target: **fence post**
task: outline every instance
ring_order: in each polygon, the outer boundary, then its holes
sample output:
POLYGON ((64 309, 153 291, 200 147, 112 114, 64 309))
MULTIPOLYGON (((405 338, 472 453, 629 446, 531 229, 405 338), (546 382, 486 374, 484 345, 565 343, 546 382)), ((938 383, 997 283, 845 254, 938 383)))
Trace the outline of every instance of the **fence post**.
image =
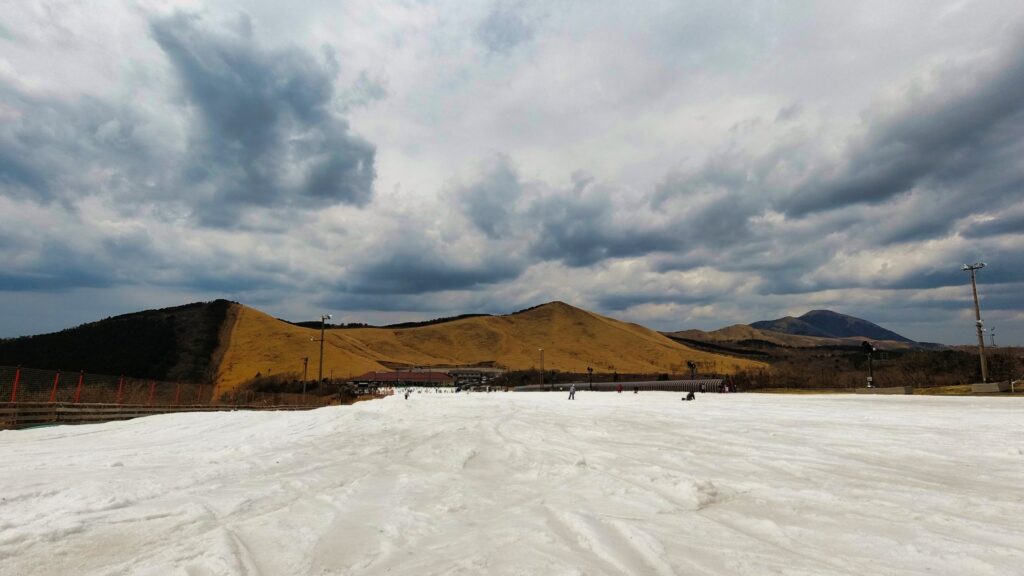
POLYGON ((174 403, 175 405, 179 405, 180 403, 181 385, 179 382, 176 387, 176 394, 174 403))
POLYGON ((84 370, 80 372, 77 386, 74 398, 74 403, 79 403, 83 387, 84 379, 84 370))
POLYGON ((148 401, 148 405, 152 405, 153 403, 155 392, 155 381, 151 381, 150 392, 148 401))
POLYGON ((54 403, 56 400, 56 398, 60 376, 60 370, 58 370, 55 375, 54 381, 49 401, 50 403, 54 403))
POLYGON ((14 379, 10 402, 15 404, 16 400, 20 378, 21 367, 19 365, 16 369, 15 377, 14 379))
POLYGON ((202 397, 203 385, 199 384, 197 395, 196 404, 198 405, 202 405, 202 397))
POLYGON ((115 401, 116 404, 120 404, 122 400, 123 396, 124 377, 122 373, 119 379, 119 384, 117 393, 115 401))

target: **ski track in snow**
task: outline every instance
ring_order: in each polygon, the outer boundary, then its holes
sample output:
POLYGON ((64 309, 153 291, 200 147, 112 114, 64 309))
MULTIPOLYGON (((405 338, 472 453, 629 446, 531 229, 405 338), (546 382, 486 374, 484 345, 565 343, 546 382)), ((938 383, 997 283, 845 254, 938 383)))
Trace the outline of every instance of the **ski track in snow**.
POLYGON ((3 576, 74 574, 116 575, 467 574, 552 575, 650 574, 851 575, 1022 575, 1024 566, 1024 401, 998 398, 725 395, 707 394, 685 404, 676 393, 589 393, 582 389, 571 403, 560 393, 422 394, 304 412, 240 412, 172 414, 97 425, 0 432, 0 572, 3 576))

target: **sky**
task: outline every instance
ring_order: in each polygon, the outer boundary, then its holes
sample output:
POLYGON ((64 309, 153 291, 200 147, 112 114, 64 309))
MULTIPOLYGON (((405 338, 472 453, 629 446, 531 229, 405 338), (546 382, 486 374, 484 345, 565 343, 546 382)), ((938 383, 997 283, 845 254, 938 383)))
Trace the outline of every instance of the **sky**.
POLYGON ((469 313, 507 313, 554 299, 660 330, 710 329, 826 308, 866 318, 913 339, 954 344, 975 342, 972 297, 964 263, 987 262, 978 276, 983 316, 1001 344, 1024 344, 1024 5, 1017 0, 967 1, 762 2, 450 1, 88 1, 0 0, 0 337, 48 332, 122 313, 226 297, 289 320, 310 320, 331 312, 335 322, 387 323, 469 313))

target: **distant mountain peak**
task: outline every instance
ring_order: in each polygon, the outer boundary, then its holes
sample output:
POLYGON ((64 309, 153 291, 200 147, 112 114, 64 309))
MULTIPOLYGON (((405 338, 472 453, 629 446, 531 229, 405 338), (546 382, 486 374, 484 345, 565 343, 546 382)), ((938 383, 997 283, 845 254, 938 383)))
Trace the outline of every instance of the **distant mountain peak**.
POLYGON ((913 343, 913 341, 899 334, 882 327, 869 321, 830 310, 819 310, 810 311, 797 318, 790 316, 769 321, 761 321, 750 324, 755 328, 791 334, 832 338, 863 338, 871 340, 883 340, 913 343))

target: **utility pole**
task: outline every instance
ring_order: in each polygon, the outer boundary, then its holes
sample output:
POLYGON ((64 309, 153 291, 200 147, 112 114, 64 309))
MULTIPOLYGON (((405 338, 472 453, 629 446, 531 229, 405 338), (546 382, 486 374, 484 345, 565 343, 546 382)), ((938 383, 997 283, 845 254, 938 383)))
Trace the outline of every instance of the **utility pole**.
POLYGON ((869 341, 862 341, 862 348, 866 354, 868 359, 868 368, 867 387, 870 388, 874 387, 873 370, 873 353, 877 350, 869 341))
POLYGON ((996 348, 997 346, 995 342, 995 333, 996 331, 994 326, 989 329, 990 333, 991 341, 991 346, 992 348, 996 348))
POLYGON ((324 336, 325 324, 326 320, 332 318, 332 314, 326 314, 321 316, 321 323, 320 346, 320 354, 318 376, 318 385, 322 383, 323 363, 323 356, 324 336))
POLYGON ((544 348, 538 349, 540 356, 540 386, 543 387, 544 381, 544 348))
POLYGON ((979 353, 981 366, 982 382, 985 383, 988 379, 988 373, 985 352, 985 346, 983 334, 984 328, 980 313, 980 308, 977 290, 976 275, 977 271, 986 267, 984 262, 970 264, 963 264, 962 271, 970 271, 976 318, 976 326, 979 348, 979 353))
MULTIPOLYGON (((326 320, 331 319, 333 315, 329 314, 325 314, 321 316, 321 332, 319 340, 311 337, 309 341, 319 341, 320 344, 319 349, 320 356, 319 357, 318 382, 319 387, 323 382, 322 373, 323 375, 323 356, 324 334, 326 320)), ((303 386, 303 400, 304 402, 306 391, 306 382, 304 379, 303 386)))

